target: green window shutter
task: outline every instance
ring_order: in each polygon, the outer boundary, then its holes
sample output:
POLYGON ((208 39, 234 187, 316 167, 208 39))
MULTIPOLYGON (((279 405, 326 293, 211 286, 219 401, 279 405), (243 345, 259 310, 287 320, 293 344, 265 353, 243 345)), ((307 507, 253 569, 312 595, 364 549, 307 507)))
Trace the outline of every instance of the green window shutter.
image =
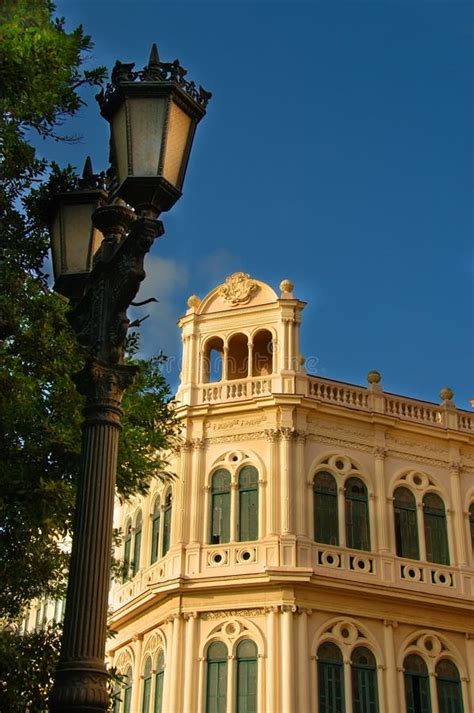
POLYGON ((344 690, 343 661, 341 653, 337 646, 331 643, 327 643, 320 646, 318 650, 318 698, 319 703, 318 713, 345 713, 344 690))
POLYGON ((461 684, 458 670, 454 663, 447 659, 440 660, 436 667, 436 679, 438 703, 440 713, 464 713, 461 684))
POLYGON ((230 538, 230 489, 231 477, 229 471, 223 469, 219 469, 213 474, 211 484, 211 516, 210 520, 211 524, 210 539, 210 544, 217 544, 229 542, 230 538))
POLYGON ((339 546, 338 518, 337 487, 335 479, 330 473, 320 472, 315 477, 313 483, 314 530, 314 538, 316 542, 339 546))
POLYGON ((206 709, 206 713, 226 713, 227 687, 227 662, 208 662, 207 667, 207 686, 206 709))
POLYGON ((143 683, 142 706, 142 713, 150 713, 151 684, 152 682, 152 668, 151 659, 152 658, 148 657, 144 668, 143 683))
POLYGON ((154 713, 162 713, 163 695, 164 672, 160 671, 156 673, 156 677, 155 700, 154 713))
POLYGON ((424 528, 425 532, 426 550, 426 560, 432 562, 447 565, 450 563, 447 533, 446 517, 444 504, 440 497, 434 493, 427 493, 423 499, 424 528))
POLYGON ((140 568, 141 545, 142 531, 142 516, 140 511, 136 518, 135 532, 134 543, 133 560, 132 565, 132 576, 136 575, 140 568))
POLYGON ((164 656, 161 650, 157 658, 155 681, 155 692, 154 713, 162 713, 163 697, 164 673, 164 656))
POLYGON ((171 522, 172 514, 172 497, 171 493, 168 493, 165 500, 164 516, 163 529, 163 556, 165 556, 169 549, 170 545, 171 522))
POLYGON ((206 688, 206 713, 226 713, 227 701, 227 646, 222 642, 217 641, 212 643, 208 648, 207 659, 206 688))
POLYGON ((413 559, 419 559, 419 547, 416 502, 412 492, 406 488, 401 487, 396 489, 394 496, 394 509, 396 552, 398 556, 413 559))
POLYGON ((122 578, 122 582, 128 581, 130 574, 131 545, 132 539, 132 528, 131 521, 128 521, 125 528, 124 550, 123 565, 122 578))
POLYGON ((358 478, 349 478, 345 484, 345 513, 346 543, 347 547, 366 551, 370 550, 370 538, 367 489, 364 483, 358 478))
POLYGON ((240 643, 237 649, 237 671, 236 694, 236 713, 257 713, 257 649, 254 642, 246 640, 240 643))
POLYGON ((152 531, 151 554, 151 564, 157 561, 159 553, 159 546, 160 524, 160 507, 158 499, 155 504, 153 515, 152 524, 152 531))
POLYGON ((353 713, 379 713, 378 697, 377 674, 376 663, 375 658, 370 650, 364 647, 358 647, 352 654, 351 676, 353 705, 353 713))
POLYGON ((125 684, 123 700, 124 698, 124 704, 123 713, 131 713, 132 684, 132 673, 130 667, 125 676, 125 684))
POLYGON ((414 655, 410 655, 405 659, 404 664, 405 674, 404 672, 405 687, 406 713, 431 713, 431 704, 428 671, 426 665, 421 657, 414 655))
POLYGON ((131 713, 131 704, 132 690, 132 686, 133 685, 129 684, 125 687, 124 694, 124 713, 131 713))
POLYGON ((229 542, 230 538, 230 493, 217 493, 212 495, 212 508, 211 531, 211 544, 217 544, 229 542))
POLYGON ((143 686, 143 694, 142 709, 142 713, 149 713, 150 700, 151 692, 151 678, 146 678, 148 679, 144 679, 143 686))
POLYGON ((239 518, 238 523, 239 537, 239 541, 250 541, 258 539, 258 472, 256 468, 252 466, 246 466, 240 470, 238 481, 239 487, 239 518))

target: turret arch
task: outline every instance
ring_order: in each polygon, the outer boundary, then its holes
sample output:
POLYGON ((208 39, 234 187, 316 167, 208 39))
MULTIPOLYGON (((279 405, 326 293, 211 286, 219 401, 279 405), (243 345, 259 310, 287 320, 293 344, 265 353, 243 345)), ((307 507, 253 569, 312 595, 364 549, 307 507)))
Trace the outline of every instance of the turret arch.
POLYGON ((201 651, 201 656, 205 657, 209 645, 215 641, 221 641, 228 647, 229 656, 234 656, 239 643, 245 639, 249 639, 255 642, 258 650, 258 654, 265 656, 267 652, 265 638, 262 631, 251 619, 244 616, 237 616, 222 620, 211 629, 202 644, 201 651))
POLYGON ((462 679, 466 679, 468 675, 465 661, 457 647, 443 635, 430 629, 422 629, 406 636, 400 645, 397 660, 397 666, 399 670, 403 670, 403 663, 406 657, 411 654, 417 654, 426 662, 429 672, 434 674, 437 663, 443 659, 451 659, 456 665, 462 679))
POLYGON ((313 655, 320 645, 328 641, 334 643, 347 653, 343 658, 349 658, 352 651, 361 646, 367 647, 374 655, 379 666, 385 666, 385 658, 382 648, 374 635, 367 626, 352 618, 334 617, 319 626, 311 640, 311 654, 313 655))

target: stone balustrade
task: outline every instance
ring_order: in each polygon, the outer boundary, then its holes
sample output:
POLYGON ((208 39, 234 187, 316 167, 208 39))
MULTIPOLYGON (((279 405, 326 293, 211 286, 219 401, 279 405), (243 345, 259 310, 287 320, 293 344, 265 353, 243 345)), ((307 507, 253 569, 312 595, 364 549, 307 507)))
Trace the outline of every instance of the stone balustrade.
MULTIPOLYGON (((437 404, 405 397, 385 392, 378 386, 369 385, 367 388, 314 376, 305 376, 299 383, 298 393, 303 385, 303 393, 298 394, 319 402, 372 413, 378 413, 398 419, 441 429, 449 429, 474 433, 474 413, 459 409, 450 401, 437 404)), ((203 384, 199 385, 199 403, 210 404, 228 402, 238 402, 282 393, 281 380, 273 375, 203 384)))

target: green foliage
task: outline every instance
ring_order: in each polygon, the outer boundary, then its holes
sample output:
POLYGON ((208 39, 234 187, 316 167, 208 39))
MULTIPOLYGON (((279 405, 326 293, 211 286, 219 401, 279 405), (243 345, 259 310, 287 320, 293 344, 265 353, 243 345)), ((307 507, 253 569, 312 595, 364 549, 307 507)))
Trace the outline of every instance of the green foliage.
MULTIPOLYGON (((75 114, 83 102, 81 92, 104 79, 104 68, 83 71, 83 63, 93 44, 80 27, 67 34, 63 19, 53 18, 54 6, 47 0, 4 0, 0 10, 0 78, 2 85, 0 127, 2 158, 0 165, 0 382, 0 446, 2 457, 0 484, 0 614, 4 622, 17 619, 32 598, 62 596, 68 560, 60 542, 71 534, 73 504, 79 468, 82 399, 70 377, 82 367, 84 356, 66 319, 67 303, 49 290, 42 266, 50 244, 44 213, 51 194, 75 183, 73 167, 62 170, 38 156, 30 141, 32 131, 47 139, 70 140, 57 132, 66 118, 75 114)), ((167 466, 156 450, 171 447, 176 426, 167 384, 160 370, 162 357, 149 361, 133 361, 140 367, 137 379, 123 400, 126 411, 119 454, 118 494, 125 499, 137 492, 146 492, 153 477, 165 474, 167 466)))
POLYGON ((61 628, 58 624, 53 624, 41 631, 22 634, 17 630, 9 629, 0 630, 0 710, 10 713, 23 713, 27 710, 31 713, 42 713, 45 709, 45 701, 52 682, 52 676, 59 654, 59 647, 61 628))
POLYGON ((48 248, 48 238, 44 229, 39 228, 33 216, 18 209, 18 203, 27 189, 43 175, 48 163, 37 155, 35 149, 28 140, 28 132, 34 130, 42 136, 67 141, 67 136, 60 136, 57 131, 66 118, 75 114, 84 102, 78 90, 83 87, 100 84, 105 76, 105 68, 101 67, 86 71, 82 67, 86 54, 92 49, 91 37, 85 35, 81 26, 70 33, 64 31, 64 18, 51 18, 55 6, 48 0, 3 0, 0 11, 0 79, 2 90, 0 101, 0 142, 2 154, 0 165, 0 209, 3 225, 0 245, 6 257, 25 269, 39 272, 48 248), (17 240, 20 232, 23 240, 17 240))

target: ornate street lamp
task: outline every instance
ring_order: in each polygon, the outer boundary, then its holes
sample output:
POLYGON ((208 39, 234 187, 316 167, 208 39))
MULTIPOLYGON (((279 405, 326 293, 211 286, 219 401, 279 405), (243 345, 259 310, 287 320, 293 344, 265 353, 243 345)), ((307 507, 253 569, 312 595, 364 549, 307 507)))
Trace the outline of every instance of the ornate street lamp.
POLYGON ((162 63, 154 44, 147 67, 140 71, 133 71, 134 65, 117 62, 112 73, 111 83, 97 96, 102 114, 111 125, 111 161, 107 196, 100 176, 94 176, 88 163, 75 191, 56 195, 50 213, 55 289, 70 299, 71 307, 68 318, 87 354, 85 367, 75 378, 78 389, 86 398, 83 427, 83 439, 61 653, 50 703, 52 713, 104 713, 108 710, 107 674, 104 662, 116 469, 123 392, 133 381, 135 368, 124 363, 124 347, 129 324, 127 312, 145 276, 144 257, 164 230, 158 214, 171 208, 180 196, 196 125, 204 115, 211 94, 186 79, 186 71, 178 62, 162 63))
POLYGON ((92 268, 92 261, 103 240, 103 234, 93 225, 92 216, 97 208, 106 204, 108 195, 105 189, 105 176, 93 175, 91 159, 87 157, 82 176, 77 183, 77 189, 55 195, 49 208, 49 216, 54 276, 55 280, 54 289, 71 299, 79 299, 83 292, 86 281, 92 268))

